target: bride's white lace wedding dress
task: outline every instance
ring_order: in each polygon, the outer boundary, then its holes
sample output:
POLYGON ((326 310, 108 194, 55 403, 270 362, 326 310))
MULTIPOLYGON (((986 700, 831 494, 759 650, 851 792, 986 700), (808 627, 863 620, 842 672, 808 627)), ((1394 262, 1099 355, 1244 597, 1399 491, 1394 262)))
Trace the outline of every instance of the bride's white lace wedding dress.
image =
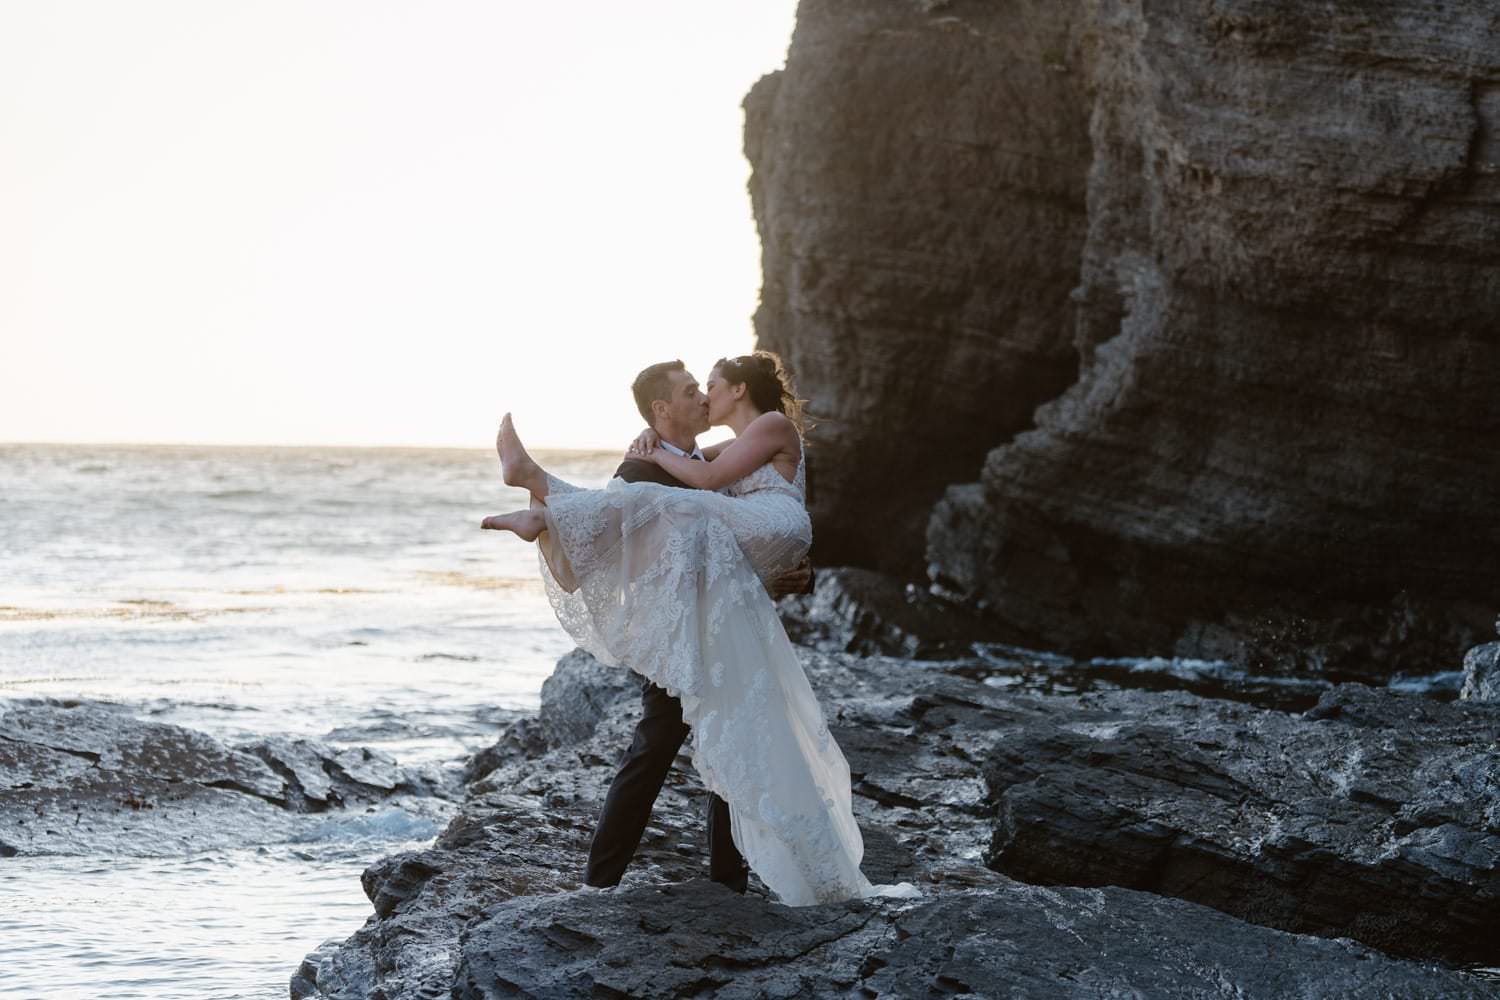
POLYGON ((558 618, 578 644, 606 664, 628 666, 678 697, 692 731, 691 756, 705 784, 729 804, 734 842, 754 870, 784 904, 803 905, 875 895, 917 895, 911 885, 873 886, 860 871, 864 843, 851 811, 850 769, 828 726, 764 585, 801 561, 812 540, 805 504, 805 461, 800 462, 792 483, 768 463, 719 493, 613 480, 604 490, 580 490, 549 475, 545 533, 538 539, 544 580, 558 618))

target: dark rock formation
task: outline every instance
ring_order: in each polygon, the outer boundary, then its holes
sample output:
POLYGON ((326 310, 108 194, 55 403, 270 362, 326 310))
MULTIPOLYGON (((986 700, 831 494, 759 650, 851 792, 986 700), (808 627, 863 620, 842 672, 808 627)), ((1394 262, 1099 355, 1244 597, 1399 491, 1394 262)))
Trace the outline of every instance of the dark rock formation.
POLYGON ((1500 702, 1500 643, 1492 642, 1475 647, 1466 654, 1464 662, 1464 678, 1460 697, 1465 700, 1500 702))
MULTIPOLYGON (((1014 635, 1001 624, 965 612, 895 577, 860 568, 842 567, 819 569, 816 594, 784 598, 779 605, 782 621, 795 642, 825 652, 844 652, 943 661, 942 670, 1019 692, 1060 694, 1119 689, 1178 690, 1290 711, 1301 711, 1313 706, 1331 683, 1319 678, 1260 675, 1225 661, 1154 657, 1081 659, 1001 641, 1014 635)), ((1447 695, 1448 688, 1434 683, 1435 678, 1411 678, 1408 683, 1430 695, 1447 695)), ((506 741, 511 742, 529 729, 512 726, 506 741)), ((1451 696, 1458 696, 1457 678, 1454 674, 1451 696)), ((499 744, 485 754, 502 752, 499 744)))
MULTIPOLYGON (((1403 995, 1496 995, 1482 981, 1419 963, 1394 961, 1353 944, 1270 930, 1169 895, 1177 883, 1159 884, 1156 896, 1125 889, 1051 889, 1022 885, 983 864, 1019 793, 1057 778, 1051 802, 1082 815, 1075 837, 1117 838, 1120 812, 1087 814, 1068 783, 1088 781, 1102 803, 1134 780, 1108 766, 1110 750, 1138 731, 1155 733, 1152 794, 1165 803, 1213 794, 1237 780, 1247 801, 1217 811, 1178 808, 1184 830, 1172 843, 1213 842, 1244 815, 1247 836, 1290 846, 1298 835, 1311 843, 1302 866, 1314 879, 1339 877, 1395 842, 1407 865, 1389 864, 1338 898, 1352 910, 1338 915, 1326 899, 1329 934, 1360 923, 1358 913, 1414 886, 1440 894, 1431 903, 1411 903, 1424 919, 1439 900, 1455 911, 1425 929, 1466 935, 1492 912, 1495 765, 1483 757, 1495 708, 1434 703, 1380 691, 1326 698, 1318 720, 1183 695, 1101 689, 1081 696, 1031 695, 964 676, 974 664, 803 651, 804 662, 851 766, 857 816, 866 839, 865 871, 876 881, 912 880, 925 894, 916 903, 874 902, 791 910, 771 904, 756 879, 744 899, 707 882, 702 789, 684 758, 671 773, 637 859, 620 888, 602 893, 580 888, 578 881, 598 808, 638 712, 635 684, 577 653, 564 659, 543 694, 551 739, 509 739, 433 848, 382 860, 365 873, 374 913, 359 933, 309 954, 293 981, 293 997, 419 997, 680 995, 761 996, 930 995, 930 990, 1025 996, 1142 994, 1170 996, 1403 995), (1328 805, 1286 792, 1305 779, 1277 772, 1264 745, 1277 735, 1289 741, 1282 769, 1319 766, 1340 754, 1348 789, 1329 776, 1328 805), (1007 787, 996 764, 1018 746, 1035 752, 1038 774, 1007 787), (1097 778, 1058 748, 1091 742, 1103 753, 1097 778), (1250 762, 1221 761, 1243 739, 1250 762), (1380 827, 1376 814, 1408 823, 1398 834, 1380 827), (1461 746, 1449 759, 1434 751, 1444 739, 1461 746), (1337 817, 1352 825, 1345 836, 1328 833, 1337 817), (1407 738, 1390 730, 1397 725, 1434 736, 1407 738)), ((1425 953, 1474 955, 1465 947, 1434 941, 1425 953)), ((1066 881, 1048 870, 1037 881, 1066 881)))
POLYGON ((549 750, 587 741, 601 722, 618 714, 620 699, 639 696, 641 679, 628 671, 605 667, 580 649, 575 649, 561 660, 552 674, 543 682, 540 709, 535 717, 524 718, 507 727, 497 743, 473 756, 464 768, 463 781, 467 783, 483 778, 505 762, 537 757, 549 750))
POLYGON ((1491 459, 1500 421, 1500 15, 1485 1, 1345 0, 1311 11, 1283 0, 1017 3, 804 0, 786 70, 763 81, 748 98, 746 144, 765 259, 759 342, 787 356, 824 422, 809 440, 819 559, 921 572, 911 526, 928 524, 926 564, 939 586, 1033 636, 1032 644, 1078 652, 1208 656, 1346 678, 1435 673, 1473 645, 1499 602, 1492 567, 1500 563, 1500 466, 1491 459), (980 482, 950 488, 934 510, 939 484, 965 483, 986 450, 980 482))
MULTIPOLYGON (((578 888, 595 819, 618 755, 628 744, 639 710, 639 685, 627 671, 602 666, 579 650, 563 658, 543 688, 543 705, 537 717, 512 724, 494 746, 478 754, 465 771, 472 776, 465 805, 431 849, 384 858, 367 869, 362 883, 376 914, 347 942, 329 941, 307 958, 293 983, 293 996, 362 1000, 377 987, 388 998, 446 996, 453 982, 458 938, 463 928, 507 899, 527 895, 547 896, 578 888)), ((643 849, 627 878, 633 882, 681 881, 702 873, 706 855, 701 809, 706 797, 683 760, 657 802, 643 849)))
POLYGON ((999 625, 934 598, 924 590, 890 575, 855 567, 819 569, 814 594, 785 597, 779 603, 781 618, 794 642, 824 651, 930 659, 955 659, 974 656, 976 644, 992 644, 1017 638, 999 625))
POLYGON ((18 702, 0 714, 0 840, 8 854, 97 854, 164 855, 285 839, 299 814, 381 802, 398 795, 422 799, 447 792, 441 774, 402 768, 386 755, 362 748, 336 749, 306 740, 269 739, 235 749, 184 727, 136 720, 121 706, 98 703, 18 702))
POLYGON ((1346 996, 1494 996, 1484 985, 1446 971, 1398 963, 1346 941, 1321 940, 1252 927, 1208 909, 1128 890, 1043 889, 1005 880, 907 905, 865 903, 793 909, 739 896, 701 879, 683 885, 512 899, 463 933, 455 1000, 497 1000, 501 998, 691 997, 750 998, 1001 996, 1035 998, 1134 996, 1193 998, 1268 998, 1346 996))
POLYGON ((763 78, 746 100, 746 151, 754 167, 751 190, 763 248, 763 291, 755 322, 760 346, 784 354, 817 421, 808 458, 818 560, 920 573, 928 512, 947 484, 973 479, 990 447, 1031 425, 1033 409, 1075 381, 1077 362, 1068 333, 1086 228, 1085 194, 1089 144, 1085 77, 1065 69, 1074 62, 1078 5, 1039 0, 1002 4, 924 4, 820 0, 802 3, 786 71, 763 78))
POLYGON ((996 869, 1031 883, 1124 886, 1199 902, 1259 924, 1323 936, 1352 938, 1391 954, 1465 962, 1500 963, 1500 812, 1500 706, 1437 702, 1348 684, 1329 692, 1304 718, 1184 695, 1086 695, 1070 710, 1055 706, 1006 734, 985 764, 985 777, 998 811, 988 861, 996 869))

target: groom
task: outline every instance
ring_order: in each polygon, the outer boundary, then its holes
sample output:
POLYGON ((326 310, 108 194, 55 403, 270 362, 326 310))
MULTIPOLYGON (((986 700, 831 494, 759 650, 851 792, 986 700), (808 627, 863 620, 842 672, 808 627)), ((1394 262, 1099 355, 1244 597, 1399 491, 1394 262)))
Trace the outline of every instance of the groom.
MULTIPOLYGON (((608 791, 590 849, 584 882, 599 888, 617 885, 638 847, 653 806, 673 762, 690 730, 683 720, 681 703, 660 687, 643 679, 641 716, 631 744, 608 791)), ((639 412, 660 438, 659 446, 679 455, 702 459, 695 437, 708 430, 708 399, 680 360, 652 365, 638 375, 631 387, 639 412)), ((728 804, 712 794, 708 820, 711 879, 743 894, 746 888, 749 868, 733 842, 728 804)), ((628 482, 647 481, 674 487, 688 488, 657 465, 640 459, 625 459, 615 475, 628 482)), ((812 591, 812 573, 807 560, 775 581, 770 588, 772 598, 812 591)))

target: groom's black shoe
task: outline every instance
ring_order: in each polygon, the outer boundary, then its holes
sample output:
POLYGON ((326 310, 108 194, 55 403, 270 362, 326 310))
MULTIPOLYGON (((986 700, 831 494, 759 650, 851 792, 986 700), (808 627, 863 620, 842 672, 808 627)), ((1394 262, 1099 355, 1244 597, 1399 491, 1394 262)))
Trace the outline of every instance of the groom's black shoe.
POLYGON ((740 894, 747 891, 749 867, 732 840, 730 815, 727 803, 719 796, 711 795, 707 824, 710 847, 710 878, 740 894))

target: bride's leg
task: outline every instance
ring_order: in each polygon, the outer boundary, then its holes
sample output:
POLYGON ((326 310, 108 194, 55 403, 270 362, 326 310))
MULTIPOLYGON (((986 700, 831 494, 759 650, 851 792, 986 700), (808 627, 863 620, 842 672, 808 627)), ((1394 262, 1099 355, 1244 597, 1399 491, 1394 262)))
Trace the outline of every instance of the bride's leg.
POLYGON ((508 412, 503 418, 497 435, 496 446, 502 466, 503 481, 508 485, 527 489, 535 501, 544 501, 549 492, 549 476, 531 457, 522 444, 513 426, 511 416, 508 412))
POLYGON ((531 509, 486 517, 481 524, 481 528, 495 530, 510 530, 525 541, 534 542, 546 527, 544 510, 538 506, 531 509))

